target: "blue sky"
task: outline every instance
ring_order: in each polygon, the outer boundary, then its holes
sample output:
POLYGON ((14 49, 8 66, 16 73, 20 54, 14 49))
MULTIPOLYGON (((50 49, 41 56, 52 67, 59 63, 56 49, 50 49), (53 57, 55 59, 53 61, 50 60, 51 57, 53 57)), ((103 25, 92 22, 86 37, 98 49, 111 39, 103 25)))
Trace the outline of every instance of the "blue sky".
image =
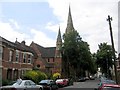
POLYGON ((56 38, 55 35, 51 35, 51 34, 55 34, 56 33, 49 31, 48 33, 48 30, 44 29, 44 28, 47 23, 47 22, 52 21, 54 21, 54 23, 59 23, 57 19, 53 14, 52 12, 52 8, 50 8, 48 3, 44 2, 4 2, 6 3, 2 3, 2 12, 4 16, 2 19, 6 22, 10 20, 8 19, 12 19, 16 21, 16 23, 17 21, 20 26, 21 24, 21 27, 24 27, 18 30, 22 33, 27 33, 32 34, 30 33, 29 33, 29 29, 32 28, 38 29, 42 30, 42 32, 46 33, 51 36, 49 37, 52 38, 56 38))
POLYGON ((118 2, 120 0, 96 0, 68 0, 44 0, 46 1, 40 0, 34 0, 29 1, 25 0, 17 0, 19 1, 9 0, 1 0, 0 3, 0 15, 1 13, 0 22, 0 35, 8 40, 13 42, 17 39, 20 43, 23 40, 25 40, 27 45, 29 45, 33 41, 36 43, 45 47, 52 47, 56 45, 56 40, 58 32, 59 27, 59 25, 61 30, 62 36, 65 31, 67 23, 68 11, 69 4, 70 4, 74 28, 77 30, 84 41, 87 41, 90 46, 91 53, 92 52, 96 52, 98 48, 98 44, 103 43, 101 42, 106 42, 111 45, 109 30, 108 21, 107 23, 106 19, 108 15, 112 16, 113 20, 112 23, 114 40, 115 42, 115 48, 118 52, 118 2))

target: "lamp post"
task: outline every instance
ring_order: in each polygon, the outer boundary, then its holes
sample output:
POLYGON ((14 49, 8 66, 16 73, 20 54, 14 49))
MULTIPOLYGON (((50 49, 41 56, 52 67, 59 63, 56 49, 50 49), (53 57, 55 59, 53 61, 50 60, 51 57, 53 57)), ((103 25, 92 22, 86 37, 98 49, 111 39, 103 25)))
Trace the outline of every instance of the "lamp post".
POLYGON ((113 38, 112 29, 111 25, 112 17, 111 18, 108 14, 108 18, 107 21, 109 22, 109 26, 111 39, 112 47, 113 55, 114 63, 115 75, 116 82, 118 85, 117 73, 116 62, 115 51, 113 38))

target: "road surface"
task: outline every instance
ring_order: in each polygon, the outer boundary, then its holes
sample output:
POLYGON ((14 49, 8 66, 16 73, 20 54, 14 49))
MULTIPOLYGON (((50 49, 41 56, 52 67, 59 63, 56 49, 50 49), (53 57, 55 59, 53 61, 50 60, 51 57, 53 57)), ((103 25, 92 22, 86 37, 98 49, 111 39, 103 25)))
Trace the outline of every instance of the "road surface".
POLYGON ((100 79, 96 79, 94 80, 88 80, 84 82, 74 82, 72 86, 68 86, 60 89, 61 90, 95 90, 93 89, 98 88, 99 80, 100 79))

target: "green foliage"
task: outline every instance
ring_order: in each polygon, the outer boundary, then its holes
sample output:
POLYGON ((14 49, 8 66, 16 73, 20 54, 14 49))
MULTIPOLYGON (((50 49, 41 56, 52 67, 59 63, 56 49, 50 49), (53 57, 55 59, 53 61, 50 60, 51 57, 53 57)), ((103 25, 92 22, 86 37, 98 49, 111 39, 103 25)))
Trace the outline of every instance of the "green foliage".
POLYGON ((97 51, 97 56, 96 54, 97 60, 96 62, 97 64, 101 69, 103 74, 104 73, 106 76, 109 72, 109 68, 112 68, 113 63, 112 58, 113 60, 113 55, 112 46, 111 45, 107 45, 107 43, 100 43, 99 48, 97 51))
POLYGON ((8 85, 9 83, 9 81, 7 80, 2 80, 2 86, 8 85))
POLYGON ((54 72, 53 77, 54 80, 61 77, 60 73, 55 73, 54 72))
POLYGON ((35 82, 36 83, 37 83, 42 80, 45 79, 47 79, 47 75, 44 73, 37 70, 29 70, 31 71, 27 71, 24 75, 24 78, 27 79, 29 79, 35 82))
POLYGON ((13 81, 11 80, 6 80, 8 79, 4 80, 2 78, 1 83, 2 81, 2 86, 11 85, 13 84, 13 81))
POLYGON ((67 75, 67 77, 73 76, 77 76, 76 75, 80 76, 82 71, 83 71, 84 74, 86 69, 88 71, 93 71, 90 69, 94 69, 92 68, 94 65, 92 59, 91 53, 89 47, 88 43, 83 41, 78 32, 76 31, 74 31, 67 34, 64 34, 63 38, 64 40, 62 54, 63 58, 64 70, 65 75, 67 75))

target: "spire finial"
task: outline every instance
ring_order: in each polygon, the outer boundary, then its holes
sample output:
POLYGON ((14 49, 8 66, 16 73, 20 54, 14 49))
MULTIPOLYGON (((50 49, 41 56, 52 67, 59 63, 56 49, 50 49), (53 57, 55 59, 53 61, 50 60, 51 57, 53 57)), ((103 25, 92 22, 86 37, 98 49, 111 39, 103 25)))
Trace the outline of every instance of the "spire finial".
POLYGON ((69 3, 69 8, 68 17, 67 24, 66 33, 68 33, 74 30, 72 18, 70 5, 69 3))
POLYGON ((17 42, 17 37, 16 40, 17 42))
POLYGON ((59 25, 58 37, 57 36, 57 41, 61 41, 61 36, 60 27, 59 25))

